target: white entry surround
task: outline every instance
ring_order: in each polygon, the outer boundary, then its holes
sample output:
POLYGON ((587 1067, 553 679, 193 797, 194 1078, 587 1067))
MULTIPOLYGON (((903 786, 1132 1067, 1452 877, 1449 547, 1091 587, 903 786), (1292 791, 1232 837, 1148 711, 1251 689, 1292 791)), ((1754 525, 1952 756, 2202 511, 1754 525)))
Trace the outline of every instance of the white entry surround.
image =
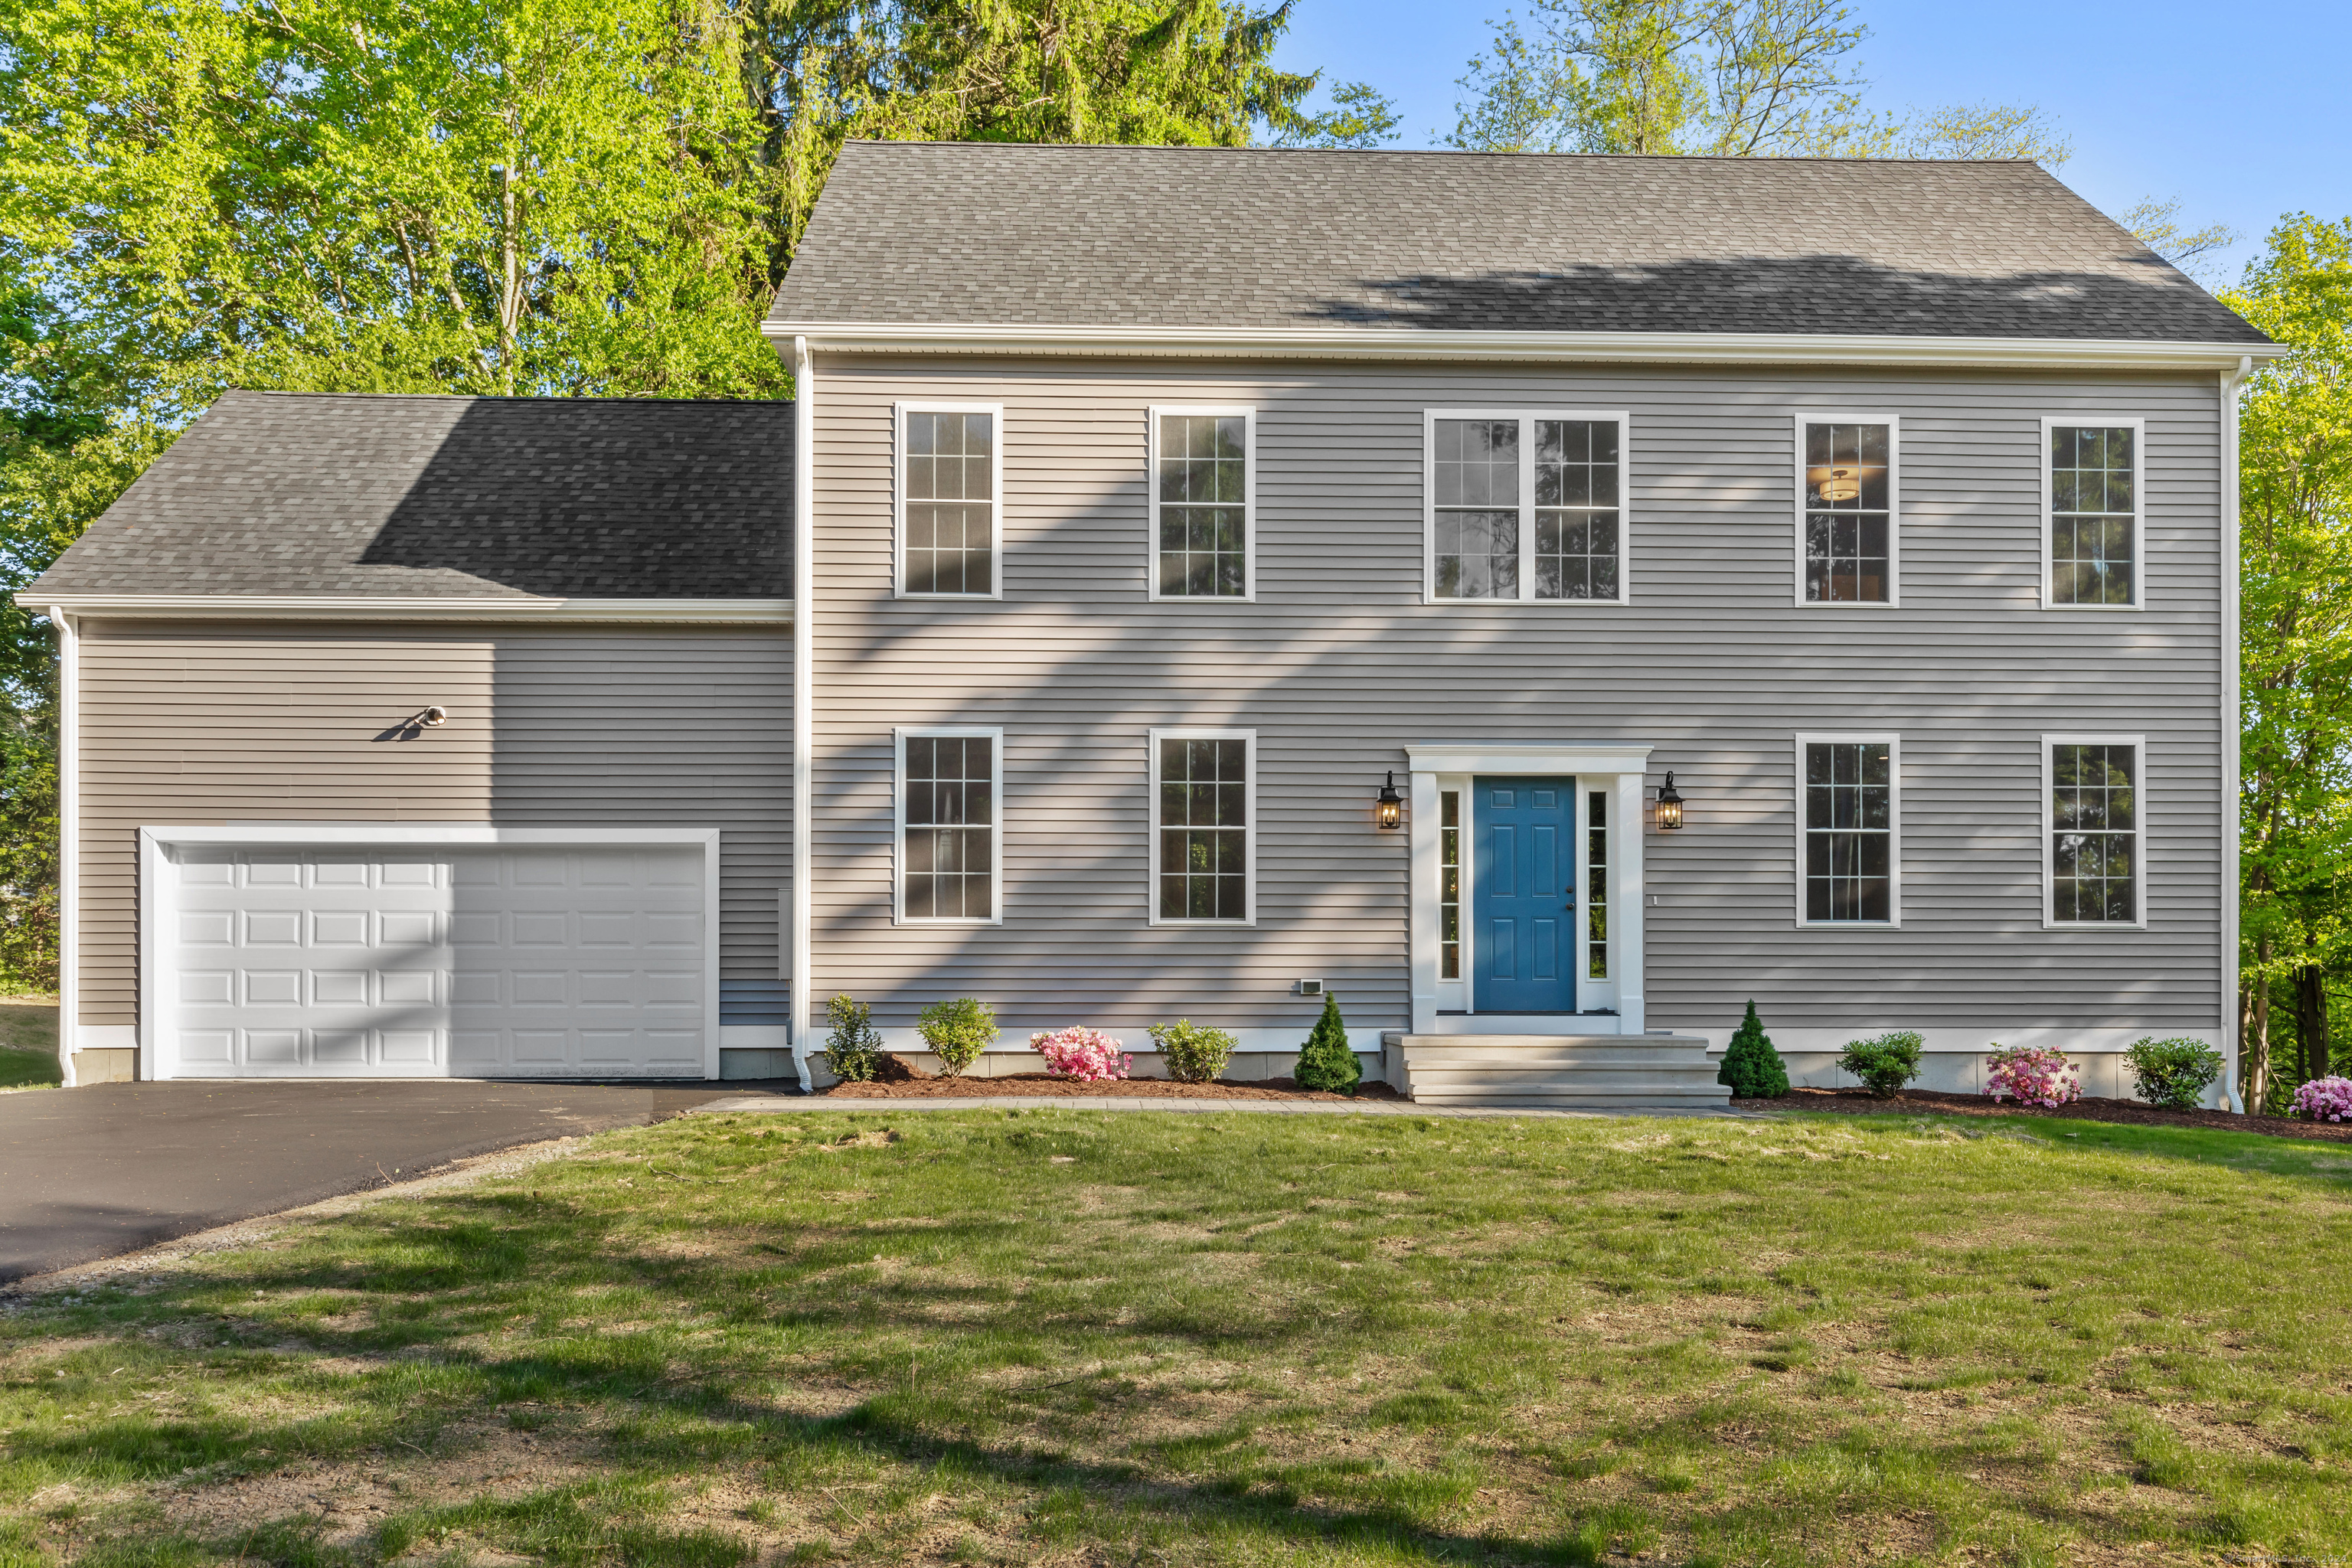
POLYGON ((717 1079, 719 1075, 719 831, 700 828, 508 828, 481 824, 274 824, 142 828, 139 1058, 141 1077, 636 1077, 717 1079))
MULTIPOLYGON (((1635 1034, 1644 1033, 1643 886, 1643 788, 1650 746, 1563 742, 1409 745, 1411 825, 1410 964, 1413 1033, 1635 1034), (1467 980, 1450 983, 1440 980, 1441 790, 1461 788, 1467 815, 1470 781, 1477 776, 1574 776, 1580 793, 1606 789, 1610 797, 1608 884, 1611 979, 1616 1016, 1496 1015, 1483 1020, 1450 991, 1467 987, 1467 980)), ((1462 870, 1465 978, 1470 973, 1471 857, 1465 850, 1462 870)), ((1462 842, 1470 843, 1466 819, 1462 842)))

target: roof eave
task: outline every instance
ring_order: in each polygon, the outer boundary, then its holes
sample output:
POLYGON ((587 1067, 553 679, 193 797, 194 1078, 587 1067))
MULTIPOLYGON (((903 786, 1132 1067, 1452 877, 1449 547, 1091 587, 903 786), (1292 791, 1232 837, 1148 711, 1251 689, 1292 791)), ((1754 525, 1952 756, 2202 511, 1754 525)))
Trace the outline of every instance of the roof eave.
POLYGON ((1065 356, 1332 358, 1423 361, 1854 364, 2023 368, 2226 370, 2282 356, 2285 346, 2214 342, 1782 333, 1570 331, 1393 328, 1297 328, 1277 329, 768 321, 762 333, 782 346, 803 335, 814 352, 883 353, 919 350, 933 353, 1065 356))
POLYGON ((17 605, 35 614, 168 619, 339 619, 509 624, 554 624, 790 625, 793 605, 790 598, 596 598, 504 595, 458 596, 301 595, 166 595, 58 593, 42 590, 37 584, 13 595, 17 605))

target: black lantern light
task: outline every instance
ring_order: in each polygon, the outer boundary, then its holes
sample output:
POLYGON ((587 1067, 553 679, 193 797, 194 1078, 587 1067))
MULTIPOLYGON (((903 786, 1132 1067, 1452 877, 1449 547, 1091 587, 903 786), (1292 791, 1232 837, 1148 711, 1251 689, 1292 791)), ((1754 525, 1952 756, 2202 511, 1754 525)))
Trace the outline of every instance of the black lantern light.
POLYGON ((1656 797, 1655 823, 1660 830, 1679 830, 1683 825, 1683 809, 1684 798, 1674 787, 1674 775, 1671 771, 1666 773, 1664 782, 1656 797))
POLYGON ((1377 798, 1376 817, 1378 826, 1384 830, 1393 830, 1401 826, 1402 800, 1394 786, 1393 772, 1390 771, 1377 798))

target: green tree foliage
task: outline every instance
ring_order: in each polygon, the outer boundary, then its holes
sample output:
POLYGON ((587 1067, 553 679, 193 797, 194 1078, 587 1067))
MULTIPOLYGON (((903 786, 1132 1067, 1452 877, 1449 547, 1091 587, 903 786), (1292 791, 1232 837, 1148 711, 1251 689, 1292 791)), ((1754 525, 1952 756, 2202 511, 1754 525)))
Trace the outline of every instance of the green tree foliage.
POLYGON ((1740 1098, 1777 1098, 1786 1096, 1790 1089, 1784 1064, 1759 1021, 1754 1001, 1748 1001, 1744 1019, 1733 1037, 1719 1068, 1717 1080, 1740 1098))
POLYGON ((2251 376, 2242 392, 2241 421, 2242 1006, 2247 1102, 2255 1108, 2331 1069, 2328 978, 2352 957, 2352 892, 2345 869, 2352 844, 2352 219, 2331 223, 2304 214, 2281 223, 2228 303, 2291 352, 2251 376), (2275 1065, 2273 1012, 2292 1013, 2293 1048, 2275 1065))
POLYGON ((1321 1013, 1300 1053, 1294 1073, 1294 1079, 1301 1088, 1351 1095, 1361 1078, 1360 1065, 1349 1046, 1335 993, 1326 991, 1321 1013))

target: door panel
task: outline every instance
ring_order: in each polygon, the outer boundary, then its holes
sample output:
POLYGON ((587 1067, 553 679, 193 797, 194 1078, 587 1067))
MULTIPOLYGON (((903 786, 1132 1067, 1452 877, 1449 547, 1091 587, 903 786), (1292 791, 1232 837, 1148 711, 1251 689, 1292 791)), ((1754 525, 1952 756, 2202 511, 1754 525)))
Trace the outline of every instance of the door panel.
POLYGON ((1576 1011, 1575 970, 1570 951, 1574 932, 1574 788, 1572 779, 1478 779, 1473 785, 1473 893, 1475 929, 1486 937, 1483 951, 1474 954, 1473 1006, 1479 1012, 1570 1013, 1576 1011))

